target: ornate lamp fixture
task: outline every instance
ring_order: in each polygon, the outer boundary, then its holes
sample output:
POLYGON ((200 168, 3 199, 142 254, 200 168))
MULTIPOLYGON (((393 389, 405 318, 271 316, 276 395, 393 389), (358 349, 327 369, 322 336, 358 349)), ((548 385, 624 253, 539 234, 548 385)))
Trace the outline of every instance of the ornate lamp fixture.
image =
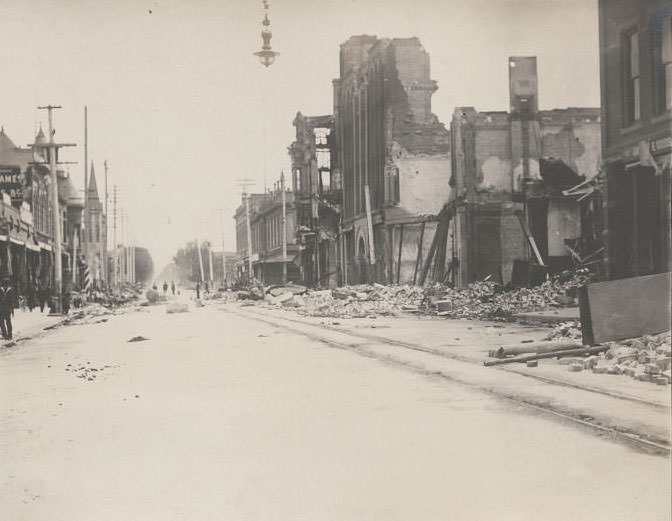
POLYGON ((255 52, 254 55, 258 56, 261 64, 267 67, 274 63, 276 56, 280 54, 272 50, 271 45, 272 32, 270 28, 270 21, 268 17, 268 4, 267 0, 263 0, 264 12, 264 18, 262 22, 263 28, 261 34, 263 42, 261 51, 255 52))

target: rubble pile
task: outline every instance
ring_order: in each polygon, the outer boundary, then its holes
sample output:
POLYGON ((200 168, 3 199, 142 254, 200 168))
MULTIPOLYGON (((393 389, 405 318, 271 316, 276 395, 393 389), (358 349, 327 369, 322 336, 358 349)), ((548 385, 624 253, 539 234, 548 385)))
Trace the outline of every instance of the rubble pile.
POLYGON ((549 334, 544 337, 544 340, 555 340, 560 341, 571 340, 582 341, 582 333, 580 321, 566 321, 555 326, 549 334))
POLYGON ((585 269, 574 272, 565 272, 536 287, 528 288, 519 288, 507 291, 500 285, 491 281, 482 281, 473 283, 463 290, 458 290, 440 285, 431 286, 425 289, 429 308, 435 310, 437 315, 455 318, 488 319, 505 319, 519 313, 540 311, 555 307, 567 306, 576 303, 573 294, 577 288, 590 282, 591 276, 585 269))
POLYGON ((418 311, 424 309, 423 303, 425 296, 422 288, 408 285, 388 286, 377 284, 340 287, 332 290, 309 291, 305 288, 300 286, 287 286, 271 289, 266 297, 266 301, 273 306, 280 306, 288 308, 295 308, 297 312, 304 315, 322 317, 359 318, 391 315, 395 315, 403 311, 418 311))
POLYGON ((603 354, 597 357, 590 357, 584 360, 582 369, 591 369, 594 373, 603 374, 623 374, 640 381, 652 382, 661 385, 667 385, 671 383, 672 377, 670 372, 672 356, 670 341, 670 331, 657 335, 647 335, 643 337, 608 343, 609 349, 603 354))

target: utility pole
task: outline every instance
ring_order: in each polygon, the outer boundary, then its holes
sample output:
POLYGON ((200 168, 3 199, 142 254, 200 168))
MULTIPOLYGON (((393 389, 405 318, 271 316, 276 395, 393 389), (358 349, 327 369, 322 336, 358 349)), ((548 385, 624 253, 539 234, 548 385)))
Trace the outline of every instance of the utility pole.
POLYGON ((88 265, 87 253, 88 254, 86 230, 88 227, 88 155, 88 108, 85 104, 84 111, 84 163, 85 167, 84 172, 84 200, 83 223, 82 228, 85 232, 84 235, 84 239, 82 242, 82 251, 85 261, 88 265))
POLYGON ((195 241, 198 257, 200 272, 200 281, 202 282, 205 280, 204 275, 204 271, 202 255, 199 243, 197 238, 196 237, 195 241))
POLYGON ((117 210, 118 192, 118 188, 116 184, 113 187, 113 284, 116 289, 118 282, 118 269, 117 236, 117 210))
POLYGON ((250 222, 249 195, 247 189, 247 187, 255 183, 250 179, 244 179, 238 180, 238 184, 242 186, 242 196, 245 200, 246 216, 247 254, 248 252, 248 281, 251 281, 253 277, 252 256, 251 224, 250 222))
POLYGON ((73 144, 56 144, 54 138, 55 131, 53 127, 53 109, 63 108, 60 106, 48 105, 46 106, 38 106, 38 110, 48 110, 49 137, 48 150, 48 154, 50 174, 50 197, 52 205, 52 217, 54 236, 54 292, 55 296, 54 311, 60 314, 62 306, 62 227, 58 194, 57 157, 58 148, 66 146, 76 146, 73 144))
POLYGON ((281 189, 282 211, 282 276, 283 284, 287 284, 287 237, 286 214, 286 199, 285 182, 284 171, 281 171, 280 181, 281 189))
POLYGON ((221 244, 222 246, 222 281, 225 287, 227 286, 226 267, 225 241, 224 236, 224 209, 219 207, 220 221, 221 244))
POLYGON ((209 273, 210 283, 214 285, 213 261, 213 259, 212 244, 209 244, 208 248, 209 256, 209 273))
POLYGON ((104 231, 104 246, 103 253, 104 279, 106 286, 109 285, 108 274, 108 243, 109 229, 108 198, 108 164, 105 158, 104 163, 105 178, 104 179, 105 184, 104 219, 105 224, 104 231))

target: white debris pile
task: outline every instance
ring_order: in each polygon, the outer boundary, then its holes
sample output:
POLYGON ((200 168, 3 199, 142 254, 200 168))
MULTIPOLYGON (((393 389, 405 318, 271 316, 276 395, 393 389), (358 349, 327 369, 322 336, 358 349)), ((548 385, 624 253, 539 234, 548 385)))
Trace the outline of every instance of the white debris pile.
POLYGON ((504 319, 520 313, 546 310, 550 308, 564 307, 575 304, 572 294, 576 289, 590 282, 591 276, 587 270, 579 270, 575 272, 565 272, 535 287, 508 290, 493 281, 483 281, 472 283, 464 289, 459 290, 438 284, 425 289, 429 305, 438 315, 456 318, 491 319, 504 319))
POLYGON ((567 321, 556 325, 548 335, 543 339, 546 340, 562 341, 571 340, 582 341, 582 333, 580 321, 567 321))
POLYGON ((424 294, 421 287, 406 285, 398 285, 386 286, 378 284, 340 287, 335 289, 309 291, 304 287, 296 285, 285 286, 271 289, 266 296, 266 302, 273 306, 279 306, 287 308, 295 308, 300 314, 323 317, 358 318, 391 315, 395 315, 403 311, 420 311, 424 309, 424 294))
POLYGON ((609 349, 603 354, 598 357, 591 357, 584 361, 584 369, 590 368, 595 373, 602 373, 614 375, 626 375, 640 381, 651 382, 661 385, 667 385, 671 383, 672 377, 670 372, 672 356, 670 340, 670 331, 656 335, 647 335, 643 337, 608 343, 609 349))
POLYGON ((233 291, 229 289, 220 288, 215 291, 209 293, 205 293, 202 295, 202 299, 208 301, 216 301, 231 302, 239 299, 238 293, 233 291))
POLYGON ((104 317, 120 313, 121 311, 115 309, 111 309, 99 303, 89 303, 79 310, 69 314, 69 316, 61 323, 68 324, 81 325, 104 322, 108 319, 102 317, 104 317))

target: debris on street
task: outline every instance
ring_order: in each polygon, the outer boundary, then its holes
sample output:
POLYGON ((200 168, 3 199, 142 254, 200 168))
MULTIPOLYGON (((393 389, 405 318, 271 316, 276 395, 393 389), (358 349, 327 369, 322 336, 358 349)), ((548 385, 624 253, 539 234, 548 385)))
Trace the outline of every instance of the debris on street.
POLYGON ((166 312, 170 314, 175 313, 181 313, 188 312, 188 305, 183 302, 171 302, 166 305, 166 312))
POLYGON ((606 343, 608 350, 593 364, 592 371, 596 373, 613 374, 617 375, 621 374, 629 376, 640 381, 651 382, 661 385, 669 385, 672 381, 670 370, 671 366, 672 354, 670 343, 670 331, 656 335, 647 335, 643 337, 630 339, 622 341, 606 343))
POLYGON ((146 341, 150 339, 140 335, 139 336, 135 336, 129 339, 127 342, 137 342, 146 341))
MULTIPOLYGON (((265 288, 258 283, 234 294, 238 300, 261 301, 265 304, 275 307, 294 309, 301 314, 309 316, 340 318, 357 318, 396 315, 403 313, 425 314, 457 318, 500 320, 511 320, 515 314, 572 306, 576 304, 575 297, 576 289, 590 282, 591 275, 586 269, 563 273, 537 287, 508 289, 490 280, 475 282, 463 289, 455 289, 447 285, 437 283, 429 286, 365 284, 328 289, 314 290, 295 284, 265 288)), ((210 298, 233 299, 234 292, 221 292, 210 298)), ((574 338, 573 334, 564 336, 574 338)))

